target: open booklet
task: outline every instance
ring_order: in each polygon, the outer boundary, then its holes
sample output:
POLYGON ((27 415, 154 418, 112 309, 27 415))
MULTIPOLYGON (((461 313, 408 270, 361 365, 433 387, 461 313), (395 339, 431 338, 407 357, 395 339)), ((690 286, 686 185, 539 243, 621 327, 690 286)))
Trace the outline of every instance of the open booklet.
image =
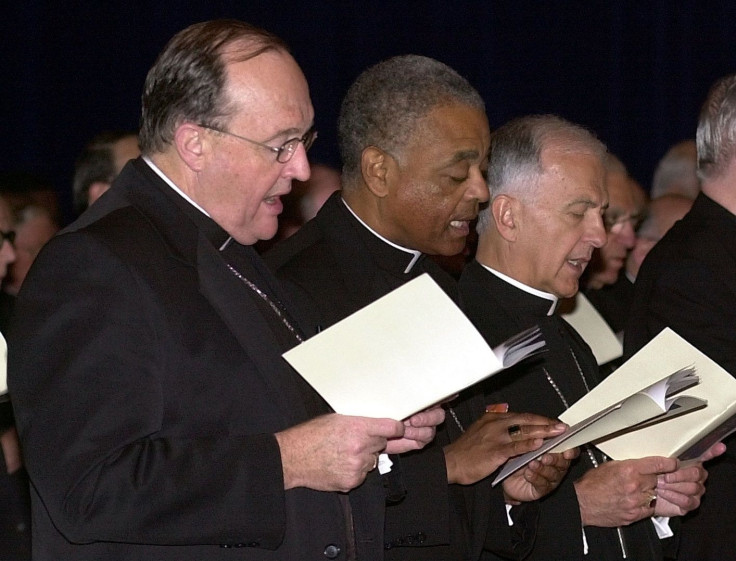
POLYGON ((609 325, 592 304, 582 293, 578 292, 575 297, 566 300, 561 303, 560 311, 561 315, 580 335, 590 347, 599 365, 604 364, 623 356, 623 346, 609 325))
POLYGON ((685 458, 683 453, 692 447, 687 459, 695 458, 736 427, 736 379, 670 329, 666 328, 635 355, 561 415, 560 419, 571 426, 564 434, 549 440, 538 450, 510 460, 498 474, 495 484, 545 452, 559 452, 591 442, 611 458, 620 460, 655 455, 685 458))
POLYGON ((391 418, 400 420, 437 403, 544 348, 544 343, 538 328, 527 330, 492 350, 456 305, 428 275, 424 274, 377 300, 282 355, 327 402, 338 414, 391 418))

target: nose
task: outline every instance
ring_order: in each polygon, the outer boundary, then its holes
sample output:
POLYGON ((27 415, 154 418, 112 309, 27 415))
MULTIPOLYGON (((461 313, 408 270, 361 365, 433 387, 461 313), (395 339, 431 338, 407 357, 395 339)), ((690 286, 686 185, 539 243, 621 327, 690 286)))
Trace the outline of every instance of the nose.
POLYGON ((311 174, 310 164, 309 163, 306 150, 303 143, 299 142, 297 148, 292 157, 285 165, 283 172, 286 175, 294 179, 301 181, 307 181, 311 174))
POLYGON ((588 235, 590 243, 596 248, 602 247, 607 242, 607 236, 603 218, 600 214, 594 212, 592 222, 590 226, 588 235))
POLYGON ((476 171, 469 180, 469 185, 465 195, 469 199, 475 199, 480 203, 484 203, 488 201, 490 197, 488 187, 484 175, 478 169, 476 171))
POLYGON ((620 231, 616 235, 622 245, 628 249, 632 249, 636 243, 636 235, 633 223, 633 219, 629 219, 622 223, 620 231))

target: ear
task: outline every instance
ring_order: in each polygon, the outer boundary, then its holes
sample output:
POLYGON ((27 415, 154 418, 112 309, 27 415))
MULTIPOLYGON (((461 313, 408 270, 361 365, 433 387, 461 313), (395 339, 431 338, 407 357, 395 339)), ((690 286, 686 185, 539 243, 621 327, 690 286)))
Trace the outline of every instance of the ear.
POLYGON ((510 242, 516 241, 519 232, 520 220, 520 205, 518 200, 508 195, 502 194, 495 197, 491 203, 491 212, 497 229, 502 237, 506 240, 510 242))
POLYGON ((389 179, 396 164, 395 160, 388 154, 377 147, 369 146, 363 150, 361 157, 361 171, 363 179, 369 191, 377 197, 382 198, 386 196, 389 192, 389 179))
POLYGON ((87 198, 88 202, 88 206, 94 202, 106 191, 110 188, 111 184, 107 182, 99 181, 95 181, 89 186, 87 198))
POLYGON ((174 145, 181 159, 191 170, 196 172, 201 171, 204 165, 204 157, 209 144, 201 127, 190 123, 183 123, 176 128, 174 135, 174 145))

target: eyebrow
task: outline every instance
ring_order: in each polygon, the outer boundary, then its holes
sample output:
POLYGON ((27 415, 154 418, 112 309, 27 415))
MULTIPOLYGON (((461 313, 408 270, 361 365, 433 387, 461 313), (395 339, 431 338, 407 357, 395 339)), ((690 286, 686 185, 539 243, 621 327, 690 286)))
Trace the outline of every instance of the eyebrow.
POLYGON ((480 155, 478 151, 474 150, 463 150, 455 153, 452 158, 445 163, 442 167, 448 167, 466 160, 473 160, 477 159, 480 155))

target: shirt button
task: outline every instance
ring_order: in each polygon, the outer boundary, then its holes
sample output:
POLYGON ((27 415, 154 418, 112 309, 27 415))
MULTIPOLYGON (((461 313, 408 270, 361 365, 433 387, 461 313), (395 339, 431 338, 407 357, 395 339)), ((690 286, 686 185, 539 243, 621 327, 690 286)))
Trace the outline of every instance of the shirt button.
POLYGON ((333 559, 337 558, 340 553, 340 548, 335 545, 331 544, 325 548, 324 552, 324 556, 328 558, 329 559, 333 559))

